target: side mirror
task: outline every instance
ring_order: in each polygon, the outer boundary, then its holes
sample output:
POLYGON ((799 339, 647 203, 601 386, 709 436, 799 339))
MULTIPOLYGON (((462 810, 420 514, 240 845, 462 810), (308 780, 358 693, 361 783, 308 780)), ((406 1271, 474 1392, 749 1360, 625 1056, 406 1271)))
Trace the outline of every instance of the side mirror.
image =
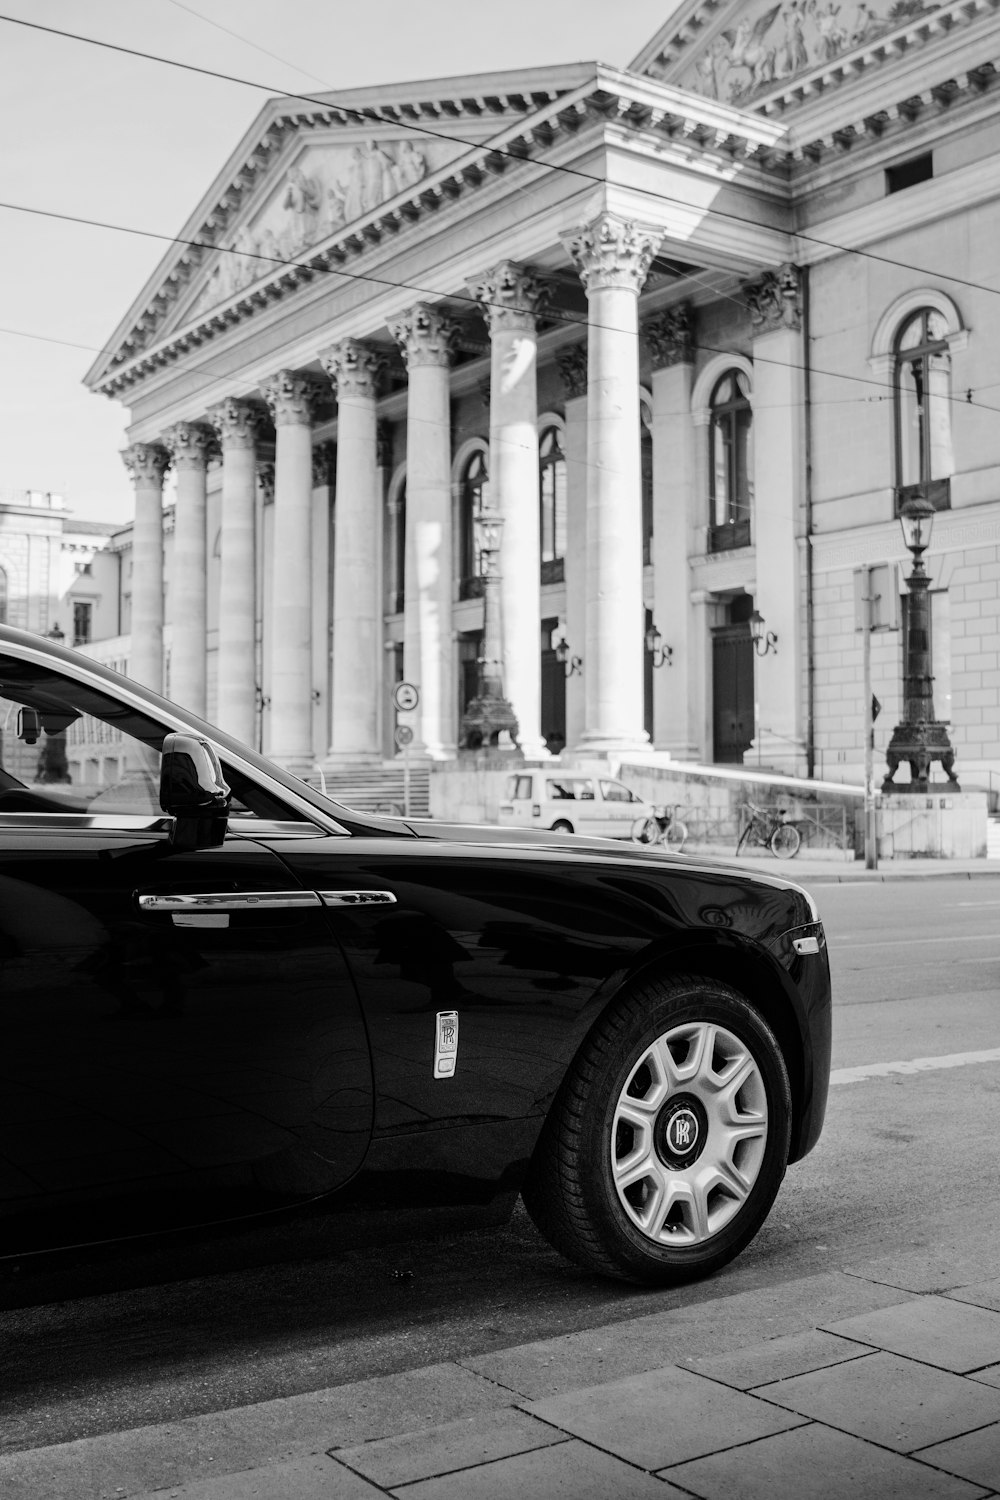
POLYGON ((225 840, 231 791, 224 781, 218 756, 207 740, 190 733, 171 733, 164 738, 162 749, 159 800, 162 810, 175 819, 171 840, 177 850, 219 846, 225 840))

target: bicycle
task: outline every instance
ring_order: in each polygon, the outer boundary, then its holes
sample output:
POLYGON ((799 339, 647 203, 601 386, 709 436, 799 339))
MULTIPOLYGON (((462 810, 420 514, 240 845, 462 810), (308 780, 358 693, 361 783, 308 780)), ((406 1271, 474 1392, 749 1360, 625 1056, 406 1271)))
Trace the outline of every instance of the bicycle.
POLYGON ((661 844, 680 852, 688 835, 688 827, 678 816, 679 804, 672 807, 666 805, 655 807, 652 814, 645 814, 636 819, 631 828, 631 838, 634 843, 647 846, 661 844))
POLYGON ((752 844, 768 847, 776 858, 783 859, 793 858, 798 852, 801 844, 801 837, 793 822, 789 820, 786 809, 780 809, 770 812, 747 801, 741 805, 741 813, 749 814, 738 840, 735 852, 737 856, 744 847, 752 844))

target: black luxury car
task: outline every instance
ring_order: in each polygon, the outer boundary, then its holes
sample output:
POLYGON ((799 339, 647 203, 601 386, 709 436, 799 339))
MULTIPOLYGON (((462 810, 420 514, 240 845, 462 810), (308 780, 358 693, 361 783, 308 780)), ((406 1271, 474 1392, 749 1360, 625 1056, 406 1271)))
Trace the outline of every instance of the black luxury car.
POLYGON ((565 835, 387 819, 348 810, 137 683, 36 635, 0 626, 0 967, 3 1014, 0 1256, 18 1258, 109 1241, 307 1211, 373 1234, 404 1215, 460 1210, 474 1223, 504 1218, 519 1194, 550 1243, 587 1268, 642 1282, 673 1282, 717 1269, 745 1246, 765 1220, 787 1166, 813 1147, 822 1127, 830 1066, 831 996, 824 932, 811 897, 788 881, 720 864, 565 835))

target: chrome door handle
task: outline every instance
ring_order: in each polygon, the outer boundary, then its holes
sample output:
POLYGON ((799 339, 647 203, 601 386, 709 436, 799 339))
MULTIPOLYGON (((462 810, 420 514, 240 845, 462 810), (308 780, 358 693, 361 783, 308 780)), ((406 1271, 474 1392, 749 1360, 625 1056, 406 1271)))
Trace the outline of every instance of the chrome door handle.
POLYGON ((320 896, 314 891, 281 892, 233 892, 186 894, 138 895, 138 905, 142 912, 241 912, 259 910, 317 907, 321 905, 320 896))
POLYGON ((325 890, 317 893, 325 906, 350 906, 395 904, 397 898, 392 892, 385 890, 347 890, 335 891, 325 890))

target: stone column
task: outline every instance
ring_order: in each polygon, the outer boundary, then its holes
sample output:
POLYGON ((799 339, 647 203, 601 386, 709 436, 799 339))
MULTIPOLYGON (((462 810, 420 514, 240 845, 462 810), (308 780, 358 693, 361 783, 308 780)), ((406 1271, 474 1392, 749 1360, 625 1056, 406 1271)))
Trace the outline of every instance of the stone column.
POLYGON ((311 633, 312 641, 312 679, 319 689, 313 696, 313 732, 312 745, 315 760, 323 761, 331 741, 332 672, 334 660, 332 614, 333 608, 333 566, 335 553, 333 513, 336 469, 336 444, 329 439, 314 444, 312 451, 312 480, 313 490, 311 519, 312 595, 311 633))
POLYGON ((177 477, 171 586, 171 618, 172 628, 170 698, 204 718, 207 713, 207 662, 206 658, 207 592, 206 485, 207 462, 216 442, 211 429, 199 423, 181 422, 171 428, 164 436, 177 477))
POLYGON ((134 679, 161 693, 163 688, 164 561, 163 536, 163 480, 170 463, 168 450, 160 443, 136 443, 123 451, 122 457, 134 486, 135 500, 132 546, 131 637, 129 672, 134 679))
POLYGON ((312 737, 311 583, 312 436, 311 419, 316 386, 310 380, 287 368, 276 373, 262 388, 276 427, 274 535, 272 566, 271 699, 270 757, 293 774, 305 777, 313 768, 312 737))
POLYGON ((421 696, 415 728, 414 751, 440 760, 456 754, 457 711, 452 623, 453 573, 449 369, 455 326, 437 307, 419 302, 395 322, 392 329, 408 367, 406 540, 405 545, 404 678, 418 686, 421 696))
POLYGON ((753 761, 794 774, 805 770, 804 744, 800 729, 799 690, 797 511, 804 489, 804 352, 801 311, 801 272, 789 263, 743 285, 752 323, 754 462, 753 538, 756 560, 755 606, 777 637, 777 650, 755 660, 758 711, 753 761))
POLYGON ((549 755, 541 734, 539 458, 537 424, 537 314, 547 292, 528 269, 504 260, 470 287, 479 300, 491 335, 489 478, 492 503, 504 521, 500 554, 500 648, 504 693, 519 723, 519 747, 529 760, 549 755))
POLYGON ((643 726, 643 649, 641 472, 637 300, 660 239, 660 231, 604 213, 565 239, 587 292, 589 312, 587 444, 587 627, 584 653, 585 725, 580 748, 601 753, 641 747, 649 741, 643 726))
POLYGON ((691 676, 694 665, 691 654, 692 613, 690 602, 689 558, 694 520, 692 509, 697 493, 695 435, 691 412, 694 352, 692 311, 686 304, 664 310, 643 324, 642 334, 653 364, 652 385, 654 623, 661 633, 661 645, 673 648, 670 664, 654 671, 654 744, 680 759, 696 759, 698 742, 691 676))
POLYGON ((380 761, 378 696, 381 690, 381 498, 378 485, 376 400, 378 379, 385 359, 375 348, 349 338, 320 353, 320 359, 336 390, 338 409, 336 487, 337 527, 334 563, 333 630, 336 647, 333 660, 332 739, 327 761, 335 765, 380 761))
POLYGON ((256 572, 255 567, 256 441, 261 411, 247 401, 228 398, 208 411, 221 444, 223 469, 220 514, 221 541, 216 714, 219 726, 243 742, 257 746, 257 689, 255 635, 256 572))
MULTIPOLYGON (((564 450, 566 465, 566 552, 564 562, 565 602, 565 636, 571 655, 583 658, 586 636, 586 576, 587 554, 586 528, 587 476, 587 347, 581 344, 559 353, 557 361, 565 394, 565 417, 564 450)), ((566 680, 566 746, 570 751, 577 747, 585 728, 584 677, 587 663, 583 661, 582 671, 572 673, 566 680)))

